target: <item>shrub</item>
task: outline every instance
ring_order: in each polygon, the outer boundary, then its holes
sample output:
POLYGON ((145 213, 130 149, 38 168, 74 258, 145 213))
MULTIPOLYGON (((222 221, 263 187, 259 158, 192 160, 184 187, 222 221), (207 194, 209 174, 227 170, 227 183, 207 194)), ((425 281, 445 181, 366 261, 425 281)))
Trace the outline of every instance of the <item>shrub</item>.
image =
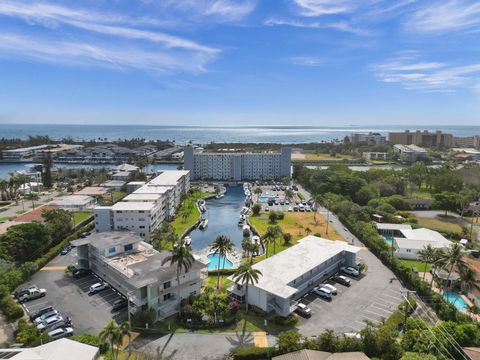
POLYGON ((288 315, 290 316, 285 317, 279 316, 275 316, 274 318, 274 322, 279 325, 284 326, 293 326, 297 324, 298 322, 298 317, 293 314, 288 315))
POLYGON ((6 295, 8 296, 3 297, 0 302, 1 307, 4 314, 9 320, 15 320, 21 318, 24 314, 23 308, 14 301, 12 297, 9 296, 11 295, 6 295))
POLYGON ((261 210, 261 205, 257 203, 252 206, 252 212, 254 216, 258 216, 261 210))
POLYGON ((102 340, 97 336, 85 333, 86 334, 76 335, 70 338, 72 340, 85 344, 94 346, 99 348, 101 354, 103 354, 107 351, 108 347, 108 344, 102 340))
POLYGON ((284 243, 285 245, 289 245, 290 244, 292 239, 292 235, 289 233, 283 233, 283 237, 284 243))
POLYGON ((240 347, 233 350, 233 360, 248 360, 265 359, 269 359, 277 354, 276 348, 271 347, 267 347, 263 348, 251 346, 245 347, 240 347))
POLYGON ((276 215, 276 219, 279 220, 283 220, 285 215, 284 214, 283 212, 276 212, 275 215, 276 215))

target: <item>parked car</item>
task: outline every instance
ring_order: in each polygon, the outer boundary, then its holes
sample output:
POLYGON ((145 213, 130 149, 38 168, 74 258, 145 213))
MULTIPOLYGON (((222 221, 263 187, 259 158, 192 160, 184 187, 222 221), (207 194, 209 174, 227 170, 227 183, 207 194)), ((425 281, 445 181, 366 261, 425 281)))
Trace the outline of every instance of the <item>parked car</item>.
POLYGON ((312 291, 314 294, 325 299, 330 300, 331 300, 332 296, 332 292, 328 289, 324 287, 322 287, 316 286, 312 291))
POLYGON ((290 205, 290 201, 288 200, 286 200, 285 203, 285 205, 290 205))
POLYGON ((34 319, 34 323, 38 325, 47 319, 58 314, 58 311, 55 309, 53 309, 49 311, 38 317, 34 319))
POLYGON ((29 293, 30 291, 34 290, 38 290, 38 287, 35 285, 33 285, 27 288, 22 288, 15 291, 14 296, 17 299, 22 296, 29 293))
POLYGON ((307 212, 311 212, 312 210, 310 206, 305 206, 305 211, 307 212))
POLYGON ((298 207, 297 205, 293 207, 293 211, 296 212, 300 211, 299 210, 299 205, 298 207))
POLYGON ((341 272, 345 274, 350 276, 357 277, 360 275, 359 271, 352 267, 343 267, 339 270, 341 270, 341 272))
POLYGON ((82 269, 77 269, 77 270, 73 272, 73 276, 78 279, 79 278, 81 278, 87 276, 91 274, 91 272, 90 270, 81 268, 82 269))
POLYGON ((30 320, 32 321, 46 313, 51 311, 54 310, 55 310, 53 306, 49 306, 42 308, 37 311, 37 312, 30 314, 30 320))
POLYGON ((323 287, 331 291, 332 295, 337 295, 337 288, 330 284, 322 284, 320 285, 319 286, 319 287, 323 287))
POLYGON ((61 254, 62 255, 66 255, 72 250, 72 246, 69 245, 67 246, 66 247, 62 249, 61 254))
POLYGON ((25 302, 37 299, 45 296, 46 294, 46 290, 44 289, 40 289, 36 288, 38 289, 29 290, 29 292, 27 293, 22 294, 18 299, 19 302, 25 302))
POLYGON ((57 315, 51 317, 46 319, 41 323, 37 325, 37 329, 43 331, 50 329, 54 331, 54 327, 58 328, 64 325, 64 320, 62 316, 57 314, 57 315))
POLYGON ((96 283, 90 286, 88 294, 91 295, 93 295, 104 290, 108 288, 108 284, 107 284, 104 282, 98 282, 100 283, 96 283))
POLYGON ((62 327, 58 328, 47 333, 53 340, 61 339, 61 338, 73 336, 73 333, 74 331, 72 327, 62 327))
POLYGON ((337 275, 332 278, 335 282, 348 287, 351 285, 350 279, 342 275, 337 275))
POLYGON ((269 207, 265 207, 265 211, 268 212, 270 211, 269 207))
POLYGON ((127 307, 128 305, 128 303, 126 299, 123 298, 115 300, 112 306, 111 312, 116 312, 122 309, 127 307))
POLYGON ((293 208, 292 207, 288 207, 288 212, 292 212, 293 210, 293 208))
POLYGON ((311 309, 306 305, 302 303, 298 303, 295 311, 300 315, 306 317, 310 317, 312 313, 311 309))

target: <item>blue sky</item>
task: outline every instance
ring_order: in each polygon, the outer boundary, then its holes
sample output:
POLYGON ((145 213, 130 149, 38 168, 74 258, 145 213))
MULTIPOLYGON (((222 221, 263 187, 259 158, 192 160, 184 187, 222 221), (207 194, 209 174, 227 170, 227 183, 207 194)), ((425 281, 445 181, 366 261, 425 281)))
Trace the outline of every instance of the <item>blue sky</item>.
POLYGON ((196 125, 317 125, 321 126, 377 124, 434 125, 480 125, 480 2, 463 0, 126 0, 39 1, 1 0, 0 8, 0 122, 22 123, 74 123, 196 125))

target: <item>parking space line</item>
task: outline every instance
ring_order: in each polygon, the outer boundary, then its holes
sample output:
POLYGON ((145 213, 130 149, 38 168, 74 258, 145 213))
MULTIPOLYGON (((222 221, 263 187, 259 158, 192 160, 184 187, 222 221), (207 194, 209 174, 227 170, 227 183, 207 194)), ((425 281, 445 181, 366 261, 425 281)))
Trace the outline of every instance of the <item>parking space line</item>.
POLYGON ((395 306, 395 304, 391 303, 387 303, 387 304, 380 302, 376 301, 371 304, 374 305, 375 305, 379 307, 383 307, 382 308, 391 310, 393 306, 394 308, 395 306))
POLYGON ((381 295, 381 297, 385 297, 385 296, 396 300, 400 300, 399 299, 398 297, 391 296, 393 295, 385 294, 385 293, 381 295))
POLYGON ((48 301, 43 301, 43 302, 31 304, 30 305, 24 304, 25 308, 31 309, 44 306, 46 304, 50 302, 48 301))
POLYGON ((380 320, 378 319, 372 319, 372 318, 365 315, 360 315, 360 316, 369 320, 376 323, 380 323, 380 320))
POLYGON ((376 306, 372 304, 372 308, 373 307, 378 310, 385 312, 389 314, 393 313, 393 310, 387 310, 380 307, 376 306))
POLYGON ((375 299, 375 303, 378 303, 376 304, 381 305, 387 307, 388 305, 388 307, 393 305, 395 304, 390 301, 385 300, 380 298, 376 298, 378 299, 375 299))
POLYGON ((367 309, 366 312, 368 312, 368 313, 376 315, 382 317, 380 318, 385 318, 386 315, 384 314, 380 314, 374 311, 370 310, 367 309))

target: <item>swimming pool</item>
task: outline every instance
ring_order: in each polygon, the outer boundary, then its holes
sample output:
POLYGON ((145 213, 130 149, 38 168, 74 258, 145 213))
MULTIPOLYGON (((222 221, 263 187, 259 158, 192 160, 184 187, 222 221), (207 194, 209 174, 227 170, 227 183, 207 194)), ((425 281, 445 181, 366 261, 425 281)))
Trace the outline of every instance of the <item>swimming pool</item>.
POLYGON ((224 256, 219 256, 221 255, 214 253, 210 253, 207 257, 210 261, 208 265, 208 270, 216 270, 220 267, 221 270, 225 264, 225 267, 225 269, 230 269, 233 267, 233 263, 227 258, 225 258, 225 263, 223 265, 224 256))
POLYGON ((268 202, 270 200, 274 201, 277 197, 275 196, 262 195, 259 197, 259 201, 262 202, 268 202))
POLYGON ((393 241, 393 237, 389 235, 383 235, 382 237, 385 239, 386 243, 390 246, 392 246, 393 241))
POLYGON ((444 292, 443 295, 444 299, 445 299, 451 303, 459 310, 468 310, 468 306, 464 299, 461 296, 461 295, 455 292, 444 292))

